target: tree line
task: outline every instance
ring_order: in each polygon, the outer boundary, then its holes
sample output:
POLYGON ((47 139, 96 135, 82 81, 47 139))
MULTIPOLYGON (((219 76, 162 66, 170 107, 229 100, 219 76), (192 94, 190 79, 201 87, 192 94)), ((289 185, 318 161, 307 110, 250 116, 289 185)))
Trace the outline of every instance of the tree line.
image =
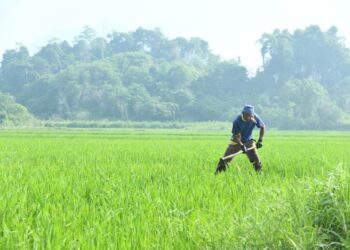
POLYGON ((105 37, 97 37, 94 30, 86 26, 80 34, 76 36, 73 43, 56 39, 51 40, 32 56, 24 45, 4 52, 0 70, 0 122, 5 124, 10 120, 22 121, 32 116, 39 119, 84 120, 170 121, 187 121, 230 120, 235 113, 239 113, 244 104, 253 104, 269 126, 282 129, 328 129, 347 128, 350 123, 350 53, 335 26, 323 31, 317 26, 311 26, 291 32, 277 29, 273 32, 263 34, 259 40, 263 62, 253 77, 248 76, 248 70, 237 60, 222 60, 219 56, 212 53, 207 42, 200 38, 181 38, 169 39, 158 29, 150 30, 139 28, 131 32, 112 32, 105 37))

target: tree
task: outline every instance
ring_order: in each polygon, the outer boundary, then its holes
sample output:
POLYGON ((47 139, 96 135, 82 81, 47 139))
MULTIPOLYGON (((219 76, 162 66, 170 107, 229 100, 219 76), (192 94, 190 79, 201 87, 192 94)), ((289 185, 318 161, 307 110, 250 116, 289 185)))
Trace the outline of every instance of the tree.
POLYGON ((285 121, 284 127, 290 128, 295 127, 311 129, 327 129, 335 126, 339 118, 341 113, 340 109, 336 106, 335 102, 331 100, 326 89, 319 83, 311 80, 300 80, 296 79, 286 83, 281 90, 280 95, 280 102, 279 106, 282 107, 285 112, 290 115, 287 117, 282 117, 285 121))
POLYGON ((33 70, 30 56, 27 48, 21 45, 19 48, 12 50, 8 50, 3 54, 2 68, 1 66, 2 72, 3 84, 1 87, 2 90, 10 93, 14 95, 18 95, 21 91, 24 85, 29 82, 34 80, 38 77, 33 70))
POLYGON ((341 109, 349 115, 350 115, 350 76, 348 76, 341 81, 333 85, 330 89, 330 93, 332 97, 341 109))
POLYGON ((75 37, 73 51, 80 62, 87 63, 91 62, 92 60, 91 45, 92 41, 96 38, 95 30, 89 27, 90 26, 85 26, 82 31, 79 35, 75 37))
POLYGON ((341 80, 344 76, 344 66, 349 64, 349 51, 345 46, 342 38, 337 36, 337 30, 335 27, 331 27, 328 31, 322 32, 318 26, 310 26, 303 30, 296 30, 294 33, 296 60, 298 71, 297 77, 312 77, 312 79, 319 81, 324 84, 328 85, 341 80))
POLYGON ((144 29, 140 26, 136 31, 132 33, 133 39, 134 42, 137 50, 142 50, 146 52, 150 52, 153 55, 157 55, 157 52, 158 53, 163 40, 165 39, 162 33, 159 29, 149 30, 144 29))
POLYGON ((114 31, 110 34, 107 35, 110 40, 107 47, 110 54, 120 53, 127 52, 136 51, 139 49, 138 48, 131 33, 123 33, 114 31))
POLYGON ((177 88, 182 87, 189 86, 190 82, 196 78, 197 77, 196 72, 189 67, 184 64, 177 63, 170 67, 165 77, 165 82, 166 80, 169 84, 171 88, 177 88))
POLYGON ((33 56, 32 60, 33 66, 35 71, 42 75, 42 74, 57 73, 66 68, 75 62, 75 58, 73 48, 65 41, 58 43, 58 41, 52 41, 43 47, 33 56))
POLYGON ((53 87, 53 82, 54 76, 49 74, 43 76, 35 81, 25 85, 23 90, 19 98, 19 102, 26 106, 31 113, 38 117, 42 119, 47 119, 54 115, 56 111, 56 104, 55 100, 54 91, 52 91, 53 87))
POLYGON ((37 123, 37 121, 32 114, 29 113, 25 107, 17 103, 16 102, 14 97, 8 94, 5 94, 0 92, 0 125, 3 126, 33 125, 33 124, 37 123))
POLYGON ((259 41, 261 45, 261 54, 263 59, 263 63, 264 73, 270 75, 274 80, 275 86, 288 80, 293 76, 294 66, 294 57, 293 42, 292 35, 286 30, 281 31, 277 29, 271 34, 264 33, 262 37, 259 41))
POLYGON ((337 29, 332 27, 324 33, 318 26, 314 25, 306 28, 304 30, 298 29, 291 35, 287 30, 281 31, 277 29, 271 34, 265 33, 259 41, 261 45, 261 52, 263 60, 263 74, 259 75, 265 75, 266 81, 272 88, 278 87, 285 82, 294 78, 302 79, 307 78, 319 82, 328 87, 333 83, 338 82, 350 73, 350 58, 349 50, 345 47, 343 39, 337 36, 337 29))
POLYGON ((91 52, 93 56, 94 59, 96 60, 100 59, 104 59, 106 55, 107 41, 105 38, 97 37, 99 38, 95 38, 90 44, 91 48, 91 52))
POLYGON ((88 26, 84 26, 83 30, 79 35, 75 37, 75 43, 82 42, 86 42, 84 43, 89 44, 95 39, 96 35, 96 34, 95 30, 88 26))
POLYGON ((191 88, 194 93, 199 93, 212 95, 219 99, 224 100, 233 99, 240 96, 246 92, 247 75, 247 71, 245 67, 239 65, 233 61, 224 61, 214 66, 207 75, 200 77, 192 84, 191 88))

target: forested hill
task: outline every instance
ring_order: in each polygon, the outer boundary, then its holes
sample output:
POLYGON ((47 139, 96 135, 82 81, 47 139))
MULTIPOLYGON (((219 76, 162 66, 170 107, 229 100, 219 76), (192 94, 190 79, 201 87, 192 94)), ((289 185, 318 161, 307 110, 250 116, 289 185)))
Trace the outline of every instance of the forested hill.
POLYGON ((23 111, 19 115, 30 116, 29 112, 39 119, 94 120, 185 121, 231 120, 234 114, 239 113, 244 104, 255 105, 257 111, 269 126, 282 129, 342 129, 350 127, 350 53, 334 26, 323 32, 318 26, 310 26, 292 33, 287 30, 276 30, 272 33, 263 33, 259 41, 263 63, 253 78, 248 76, 247 69, 236 60, 225 61, 210 51, 208 43, 200 38, 182 38, 168 39, 159 29, 151 30, 140 28, 132 32, 113 32, 104 37, 96 37, 94 30, 86 26, 73 43, 55 39, 50 41, 36 53, 31 56, 26 46, 20 46, 16 49, 5 51, 0 70, 0 90, 3 96, 0 100, 1 122, 11 118, 11 108, 15 105, 23 111))

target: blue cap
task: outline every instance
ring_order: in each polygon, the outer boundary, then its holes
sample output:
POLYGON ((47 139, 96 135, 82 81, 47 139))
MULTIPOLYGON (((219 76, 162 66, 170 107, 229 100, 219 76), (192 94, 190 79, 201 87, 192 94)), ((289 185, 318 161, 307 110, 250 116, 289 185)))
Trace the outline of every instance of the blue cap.
POLYGON ((254 106, 250 105, 245 105, 242 111, 243 112, 249 113, 253 113, 254 115, 254 106))

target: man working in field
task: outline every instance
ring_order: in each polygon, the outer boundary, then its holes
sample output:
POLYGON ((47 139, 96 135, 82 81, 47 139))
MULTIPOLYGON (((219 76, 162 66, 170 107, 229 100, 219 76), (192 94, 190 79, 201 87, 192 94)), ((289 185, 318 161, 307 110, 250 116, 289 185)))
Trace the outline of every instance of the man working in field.
POLYGON ((246 105, 243 109, 241 114, 236 117, 233 122, 232 133, 232 137, 224 155, 220 160, 216 170, 215 175, 222 171, 225 171, 228 163, 233 159, 235 155, 239 154, 240 150, 247 155, 247 156, 257 172, 261 170, 262 166, 257 151, 257 149, 262 147, 262 143, 265 130, 265 124, 261 119, 254 111, 254 107, 250 105, 246 105), (252 136, 253 130, 256 126, 260 129, 259 138, 256 144, 252 136), (228 156, 232 154, 232 157, 228 156))

